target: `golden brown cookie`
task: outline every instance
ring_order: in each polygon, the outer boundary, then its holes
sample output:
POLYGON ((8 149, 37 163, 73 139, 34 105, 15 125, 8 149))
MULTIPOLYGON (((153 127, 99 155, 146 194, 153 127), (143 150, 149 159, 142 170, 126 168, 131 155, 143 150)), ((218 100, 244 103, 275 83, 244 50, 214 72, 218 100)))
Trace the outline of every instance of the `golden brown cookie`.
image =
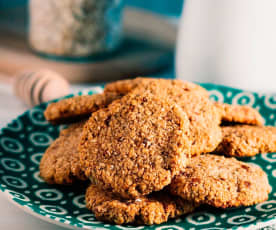
POLYGON ((104 92, 109 93, 115 93, 120 95, 124 95, 126 94, 138 86, 140 87, 148 84, 153 81, 157 82, 161 82, 175 85, 181 87, 182 87, 183 90, 188 91, 193 91, 198 93, 207 97, 209 97, 209 94, 207 90, 196 84, 190 82, 178 80, 160 79, 156 78, 152 78, 138 77, 139 78, 122 80, 110 83, 105 86, 104 92))
MULTIPOLYGON (((189 119, 190 123, 189 130, 189 138, 192 142, 191 149, 191 155, 195 155, 214 151, 217 146, 220 142, 222 137, 221 130, 219 126, 221 117, 220 110, 218 110, 205 94, 198 90, 190 90, 186 83, 178 80, 171 80, 159 79, 145 85, 140 86, 132 91, 148 90, 154 94, 168 98, 178 104, 187 115, 189 119)), ((202 89, 203 92, 206 90, 202 89)))
POLYGON ((235 126, 228 126, 222 127, 222 131, 223 137, 222 141, 214 152, 222 153, 227 156, 242 157, 248 157, 253 156, 260 153, 265 153, 276 152, 276 127, 266 126, 258 126, 240 125, 235 126))
POLYGON ((100 94, 88 95, 81 96, 77 96, 59 101, 59 102, 49 104, 47 108, 44 113, 45 119, 54 124, 58 124, 63 123, 74 121, 74 122, 78 121, 83 118, 90 116, 91 113, 96 111, 101 108, 105 107, 113 101, 121 97, 117 94, 113 93, 104 93, 100 94))
POLYGON ((110 222, 117 224, 143 224, 148 225, 159 224, 168 221, 168 219, 177 217, 191 212, 195 210, 196 205, 192 202, 186 201, 178 197, 169 195, 164 191, 157 192, 146 197, 143 197, 132 200, 124 200, 115 195, 110 192, 104 191, 96 186, 91 184, 86 191, 86 204, 87 208, 91 210, 95 215, 98 220, 110 222))
POLYGON ((181 169, 185 166, 187 154, 189 154, 190 148, 190 143, 187 132, 188 132, 189 121, 186 115, 178 105, 164 97, 153 94, 149 91, 134 92, 128 94, 121 99, 114 102, 108 106, 108 108, 99 110, 92 115, 85 126, 80 146, 80 158, 82 166, 85 170, 86 175, 96 184, 105 189, 110 189, 114 192, 125 198, 133 198, 148 194, 154 191, 158 191, 170 183, 172 178, 179 173, 181 169))
POLYGON ((104 92, 107 93, 115 93, 121 95, 125 95, 138 86, 145 85, 154 80, 158 80, 157 79, 149 78, 137 77, 139 78, 131 79, 121 80, 109 83, 105 85, 104 92))
POLYGON ((178 195, 184 199, 203 204, 208 204, 215 207, 222 208, 245 206, 251 205, 268 200, 268 195, 271 190, 267 176, 263 170, 257 166, 241 162, 233 158, 226 158, 222 156, 207 154, 191 158, 191 159, 187 166, 180 175, 175 177, 169 187, 170 191, 173 195, 178 195))
POLYGON ((146 89, 150 90, 153 94, 162 95, 172 100, 178 104, 188 116, 191 124, 189 128, 190 132, 190 139, 192 142, 191 155, 195 155, 214 151, 217 146, 220 142, 222 137, 219 125, 221 121, 221 109, 216 107, 209 99, 208 91, 198 85, 192 83, 179 80, 156 79, 150 78, 135 78, 137 79, 119 81, 106 85, 105 92, 113 92, 120 94, 124 94, 132 90, 146 89))
POLYGON ((183 110, 187 115, 190 121, 190 140, 192 140, 191 151, 191 155, 197 155, 202 153, 206 153, 214 151, 214 150, 221 141, 222 136, 221 132, 221 128, 219 127, 220 121, 220 113, 209 99, 195 93, 188 93, 180 95, 175 98, 180 98, 178 104, 183 110))
POLYGON ((220 110, 221 110, 222 116, 222 122, 229 123, 236 123, 252 125, 262 125, 264 124, 264 120, 263 118, 257 110, 253 108, 248 106, 234 105, 227 104, 223 103, 215 102, 215 106, 220 110))
POLYGON ((80 166, 79 160, 78 149, 78 145, 80 141, 83 128, 85 121, 70 125, 67 129, 61 131, 60 135, 48 148, 42 158, 40 164, 40 175, 47 183, 52 184, 61 184, 65 185, 74 183, 75 181, 82 180, 86 180, 84 173, 80 166))
POLYGON ((162 84, 167 84, 175 86, 181 89, 186 92, 194 92, 203 96, 207 98, 209 93, 201 87, 195 84, 189 82, 185 82, 178 80, 171 80, 148 78, 135 78, 137 79, 119 81, 112 83, 106 85, 105 89, 105 93, 101 94, 90 95, 80 96, 76 96, 71 98, 65 99, 55 103, 51 103, 47 108, 44 114, 46 119, 47 120, 54 124, 66 123, 71 122, 75 122, 83 118, 88 116, 99 109, 105 107, 113 101, 120 98, 134 89, 138 86, 142 87, 148 84, 153 81, 162 84))

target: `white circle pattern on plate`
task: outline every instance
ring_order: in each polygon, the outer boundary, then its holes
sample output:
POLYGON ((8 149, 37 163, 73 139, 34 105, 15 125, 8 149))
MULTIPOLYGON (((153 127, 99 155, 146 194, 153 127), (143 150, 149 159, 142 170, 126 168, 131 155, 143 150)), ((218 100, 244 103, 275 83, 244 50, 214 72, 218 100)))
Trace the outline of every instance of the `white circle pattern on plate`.
POLYGON ((253 106, 255 102, 255 96, 248 92, 242 92, 238 94, 233 98, 232 104, 233 103, 235 105, 239 105, 237 104, 244 105, 253 106))
POLYGON ((17 119, 18 120, 14 120, 9 124, 8 125, 6 128, 6 129, 16 132, 18 132, 22 130, 23 126, 21 121, 17 119))
POLYGON ((53 201, 57 201, 62 199, 63 198, 63 194, 59 191, 55 189, 40 189, 35 192, 35 195, 42 200, 53 201))
POLYGON ((32 155, 31 158, 32 162, 38 165, 40 164, 40 161, 43 155, 43 153, 36 153, 32 155))
POLYGON ((96 220, 96 219, 93 214, 83 214, 78 216, 77 215, 77 219, 83 223, 87 224, 88 223, 92 224, 95 223, 100 223, 100 221, 96 220))
POLYGON ((5 151, 6 150, 7 152, 16 153, 22 153, 23 149, 24 149, 22 144, 18 140, 8 137, 2 137, 0 140, 1 145, 5 151))
POLYGON ((204 225, 209 224, 215 222, 216 219, 214 215, 206 212, 197 212, 199 213, 194 213, 187 216, 187 220, 188 222, 193 224, 196 225, 204 225))
POLYGON ((55 205, 40 205, 40 209, 48 213, 59 215, 66 215, 68 213, 67 210, 59 206, 55 205))
POLYGON ((181 227, 176 225, 169 225, 167 226, 157 227, 156 230, 183 230, 185 229, 181 227))
POLYGON ((2 158, 1 161, 2 165, 6 170, 11 171, 17 172, 21 172, 25 170, 25 168, 24 164, 23 164, 18 160, 10 158, 2 158))
POLYGON ((6 176, 2 176, 2 179, 5 183, 6 181, 6 184, 12 187, 20 189, 22 188, 26 188, 28 187, 27 183, 23 180, 19 178, 12 176, 4 175, 6 176))
POLYGON ((255 208, 256 208, 256 210, 264 212, 267 212, 276 211, 276 200, 270 200, 272 201, 267 201, 260 204, 257 204, 255 208))
POLYGON ((276 153, 270 153, 266 154, 261 154, 261 156, 264 160, 268 162, 275 163, 276 161, 276 153))
POLYGON ((205 228, 200 230, 222 230, 226 228, 213 227, 211 228, 205 228))
POLYGON ((126 230, 137 230, 135 229, 139 230, 144 229, 144 226, 136 226, 138 227, 134 226, 136 227, 128 226, 123 226, 117 225, 116 228, 126 230))
POLYGON ((210 99, 213 101, 217 101, 222 103, 224 100, 223 94, 219 91, 217 90, 211 90, 209 91, 210 99))
POLYGON ((34 173, 33 176, 36 181, 40 183, 45 183, 45 182, 40 176, 40 172, 38 171, 34 173))
POLYGON ((265 97, 265 105, 270 108, 272 109, 276 109, 276 95, 268 95, 266 96, 265 97))
MULTIPOLYGON (((160 225, 150 226, 135 226, 106 224, 97 220, 91 212, 85 208, 85 202, 84 197, 85 191, 85 187, 69 188, 57 187, 46 184, 39 175, 39 163, 43 153, 52 141, 57 138, 58 134, 67 125, 53 126, 44 120, 43 112, 48 104, 42 104, 27 112, 11 122, 7 127, 2 129, 0 133, 0 189, 7 195, 20 205, 40 215, 45 219, 51 219, 61 223, 65 226, 84 227, 90 229, 98 229, 103 228, 115 230, 116 229, 155 229, 160 230, 164 229, 168 230, 193 229, 221 229, 237 227, 244 227, 256 225, 258 221, 267 221, 276 220, 275 212, 276 182, 275 174, 276 162, 276 153, 258 155, 254 157, 245 159, 245 161, 261 166, 268 174, 270 184, 273 188, 269 200, 263 203, 250 207, 235 209, 231 209, 226 211, 208 208, 199 212, 184 216, 160 225)), ((236 104, 254 105, 264 117, 267 125, 276 125, 276 100, 275 96, 267 96, 260 94, 245 92, 241 90, 207 84, 203 86, 210 91, 212 100, 236 104)), ((91 91, 87 94, 95 93, 91 91)))
POLYGON ((73 204, 79 208, 85 208, 86 206, 85 199, 85 195, 83 194, 84 195, 79 195, 75 197, 74 196, 73 203, 73 204))
POLYGON ((34 133, 33 132, 30 136, 30 141, 34 144, 32 145, 41 146, 49 146, 53 140, 52 139, 50 136, 50 135, 44 133, 38 132, 34 133))
POLYGON ((47 125, 48 123, 45 119, 43 112, 43 110, 35 108, 33 110, 32 108, 29 112, 29 115, 30 119, 34 124, 39 125, 47 125))
POLYGON ((255 216, 247 215, 238 215, 240 216, 235 216, 228 219, 227 222, 231 224, 237 225, 246 224, 244 223, 249 223, 255 220, 256 218, 255 216))
POLYGON ((10 190, 5 190, 5 193, 9 193, 8 194, 11 198, 20 200, 25 202, 29 202, 30 200, 26 195, 10 190))
POLYGON ((183 230, 185 229, 181 227, 176 225, 166 225, 168 226, 157 227, 156 230, 183 230))

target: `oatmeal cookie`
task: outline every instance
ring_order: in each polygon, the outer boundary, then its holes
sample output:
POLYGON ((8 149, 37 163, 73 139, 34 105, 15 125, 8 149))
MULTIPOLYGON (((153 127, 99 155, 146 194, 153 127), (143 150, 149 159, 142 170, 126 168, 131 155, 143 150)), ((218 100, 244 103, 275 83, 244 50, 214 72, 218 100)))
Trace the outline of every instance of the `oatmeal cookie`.
POLYGON ((192 141, 191 155, 195 155, 214 151, 221 140, 221 131, 219 127, 221 116, 221 109, 214 106, 212 102, 209 99, 208 91, 196 84, 179 80, 158 79, 150 78, 138 78, 131 80, 123 80, 108 84, 105 88, 105 92, 113 92, 122 95, 134 89, 136 90, 141 89, 149 89, 153 94, 164 95, 179 105, 187 114, 191 124, 189 128, 190 132, 190 138, 192 141))
POLYGON ((221 119, 223 123, 236 123, 252 125, 259 125, 259 126, 264 124, 264 120, 263 118, 257 110, 253 108, 248 106, 234 105, 227 104, 223 103, 215 102, 215 106, 220 110, 221 110, 222 115, 222 119, 221 119))
POLYGON ((98 220, 112 222, 116 224, 141 224, 150 225, 163 223, 168 221, 168 219, 177 217, 191 212, 195 210, 196 205, 192 202, 186 201, 181 198, 174 196, 169 195, 164 191, 157 192, 145 197, 146 196, 132 200, 124 200, 115 195, 110 192, 104 191, 93 184, 89 186, 86 192, 86 204, 87 208, 93 212, 98 220))
POLYGON ((220 116, 219 112, 213 104, 209 99, 201 96, 202 95, 191 93, 179 95, 181 101, 177 103, 183 110, 187 115, 190 121, 190 125, 189 129, 190 131, 190 140, 192 140, 191 149, 191 155, 196 155, 204 153, 212 152, 217 146, 221 141, 222 137, 221 129, 219 125, 220 123, 220 116))
POLYGON ((79 148, 81 164, 85 170, 85 174, 96 184, 105 189, 110 189, 114 192, 125 198, 134 198, 151 193, 153 191, 158 191, 170 183, 172 178, 180 172, 184 167, 186 162, 186 158, 190 150, 190 141, 187 134, 189 123, 187 116, 178 105, 167 99, 161 96, 155 95, 148 91, 129 93, 120 100, 115 101, 106 108, 94 112, 85 126, 82 139, 79 148))
POLYGON ((140 86, 132 91, 147 90, 153 94, 165 97, 173 101, 186 113, 188 117, 190 122, 189 129, 189 138, 192 144, 190 153, 193 155, 197 155, 202 153, 206 153, 214 151, 217 146, 220 142, 222 137, 221 130, 219 126, 221 117, 220 111, 213 104, 206 95, 200 93, 196 90, 189 90, 185 85, 185 83, 182 84, 180 80, 165 80, 159 79, 158 81, 154 81, 144 86, 140 86))
POLYGON ((234 158, 226 158, 222 156, 207 154, 191 158, 187 166, 180 175, 176 176, 169 187, 170 191, 173 195, 178 195, 184 199, 203 204, 208 204, 215 207, 222 208, 245 206, 251 205, 268 200, 268 195, 271 190, 267 176, 263 170, 257 166, 239 161, 234 158))
POLYGON ((40 175, 47 183, 52 184, 71 184, 79 180, 86 180, 84 173, 80 166, 79 160, 78 149, 78 145, 80 141, 83 127, 85 122, 82 122, 70 125, 66 130, 61 131, 60 135, 48 148, 42 158, 40 164, 40 175))
POLYGON ((105 107, 113 101, 121 97, 117 94, 113 93, 101 93, 103 94, 85 95, 81 96, 77 96, 70 98, 64 99, 58 102, 49 104, 47 108, 44 113, 45 119, 52 123, 55 124, 65 123, 69 121, 77 121, 85 117, 90 117, 91 113, 96 111, 101 108, 105 107))
POLYGON ((110 92, 115 93, 120 95, 124 95, 126 94, 138 86, 144 86, 154 81, 155 82, 163 83, 180 87, 185 91, 191 91, 196 92, 209 98, 209 94, 207 90, 196 84, 190 82, 178 80, 160 79, 156 78, 152 78, 138 77, 139 78, 122 80, 110 83, 105 86, 104 92, 108 93, 110 92))
POLYGON ((222 127, 222 131, 223 137, 222 141, 219 145, 215 151, 219 153, 223 153, 224 155, 238 157, 248 157, 253 156, 260 153, 265 153, 276 152, 276 127, 266 126, 257 126, 241 125, 236 126, 228 126, 222 127))

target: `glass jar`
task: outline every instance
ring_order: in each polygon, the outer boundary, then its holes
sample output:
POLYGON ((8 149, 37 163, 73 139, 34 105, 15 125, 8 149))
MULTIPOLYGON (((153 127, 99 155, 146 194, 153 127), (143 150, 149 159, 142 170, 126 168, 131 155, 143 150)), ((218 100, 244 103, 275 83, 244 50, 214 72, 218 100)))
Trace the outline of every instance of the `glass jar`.
POLYGON ((112 51, 117 48, 121 40, 122 34, 122 16, 123 0, 29 0, 29 43, 31 48, 35 51, 41 54, 52 55, 58 57, 66 57, 75 58, 91 56, 101 54, 112 51))

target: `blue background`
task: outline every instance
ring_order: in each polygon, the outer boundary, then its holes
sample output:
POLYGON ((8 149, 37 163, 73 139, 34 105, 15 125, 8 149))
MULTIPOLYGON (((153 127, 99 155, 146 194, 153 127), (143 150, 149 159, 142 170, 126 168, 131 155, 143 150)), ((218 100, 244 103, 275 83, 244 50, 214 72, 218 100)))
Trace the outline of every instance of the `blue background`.
MULTIPOLYGON (((181 13, 182 9, 183 1, 185 0, 125 0, 126 5, 127 5, 144 9, 163 15, 177 17, 179 17, 181 13)), ((5 9, 10 9, 15 7, 19 7, 26 6, 27 1, 29 0, 0 0, 0 23, 1 21, 1 12, 5 11, 5 9)), ((168 68, 160 73, 156 73, 155 76, 157 77, 161 77, 168 78, 175 77, 174 66, 174 58, 170 58, 170 59, 168 63, 168 68)), ((12 21, 12 17, 14 16, 10 15, 8 20, 12 21)), ((48 0, 44 0, 42 1, 46 1, 48 0)))
MULTIPOLYGON (((127 5, 135 6, 137 7, 146 9, 158 13, 171 16, 179 16, 181 12, 182 8, 183 0, 125 0, 127 5)), ((2 8, 2 10, 6 7, 12 7, 16 6, 23 5, 28 1, 26 0, 0 0, 0 11, 2 8)), ((45 1, 47 0, 42 0, 45 1)))
POLYGON ((126 3, 129 5, 136 6, 140 8, 144 8, 158 13, 167 15, 172 16, 179 16, 181 13, 182 8, 183 0, 126 0, 126 3))

